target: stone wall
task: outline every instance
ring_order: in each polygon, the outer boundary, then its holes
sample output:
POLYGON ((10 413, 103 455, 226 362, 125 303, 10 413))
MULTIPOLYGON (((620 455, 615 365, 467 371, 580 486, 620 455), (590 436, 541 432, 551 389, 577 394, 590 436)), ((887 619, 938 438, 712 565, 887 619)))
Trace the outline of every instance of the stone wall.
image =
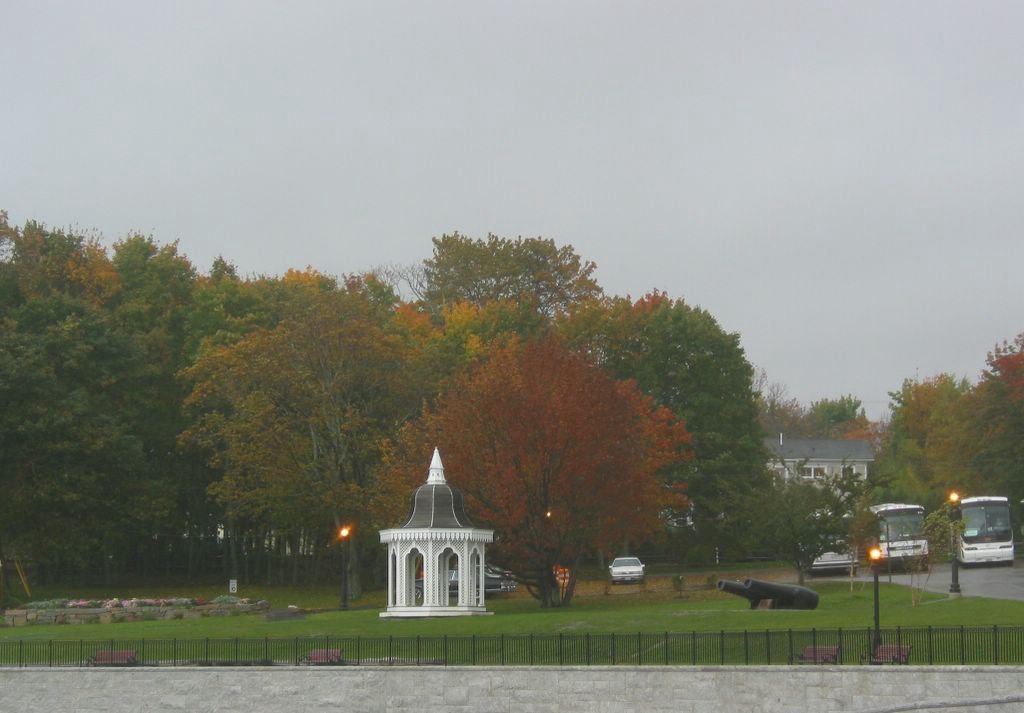
POLYGON ((934 713, 1019 713, 1024 710, 1024 667, 914 667, 910 666, 840 667, 750 667, 570 667, 468 667, 349 667, 50 669, 0 669, 0 709, 6 713, 180 711, 287 713, 323 711, 354 713, 389 713, 393 711, 428 713, 614 713, 625 711, 652 713, 817 713, 852 710, 861 713, 894 713, 913 710, 934 713))
POLYGON ((58 609, 9 609, 4 612, 4 621, 6 626, 24 626, 29 625, 111 623, 125 621, 164 620, 255 613, 261 613, 270 609, 267 601, 248 604, 207 604, 188 607, 154 607, 72 608, 67 607, 58 609))

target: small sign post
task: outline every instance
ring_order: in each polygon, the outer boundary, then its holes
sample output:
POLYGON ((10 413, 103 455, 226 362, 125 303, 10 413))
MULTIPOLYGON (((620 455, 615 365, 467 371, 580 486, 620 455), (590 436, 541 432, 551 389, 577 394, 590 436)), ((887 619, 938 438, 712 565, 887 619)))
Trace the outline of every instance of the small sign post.
POLYGON ((229 579, 229 593, 233 594, 237 593, 237 579, 229 579))
POLYGON ((560 599, 564 598, 570 578, 570 569, 556 564, 553 568, 553 573, 559 589, 560 599))

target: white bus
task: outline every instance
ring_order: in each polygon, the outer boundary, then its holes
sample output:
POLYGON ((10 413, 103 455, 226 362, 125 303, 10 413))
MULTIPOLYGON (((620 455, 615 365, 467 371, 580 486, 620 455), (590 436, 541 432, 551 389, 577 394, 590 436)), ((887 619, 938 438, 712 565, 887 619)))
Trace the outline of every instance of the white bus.
POLYGON ((869 509, 877 516, 879 523, 879 548, 881 552, 881 562, 889 565, 906 567, 916 561, 927 567, 928 543, 923 532, 924 516, 924 508, 920 505, 900 503, 886 503, 873 506, 869 509))
POLYGON ((1003 563, 1012 565, 1014 560, 1014 546, 1008 498, 999 496, 975 496, 961 499, 959 506, 962 518, 963 528, 957 552, 958 561, 964 564, 989 563, 1003 563))

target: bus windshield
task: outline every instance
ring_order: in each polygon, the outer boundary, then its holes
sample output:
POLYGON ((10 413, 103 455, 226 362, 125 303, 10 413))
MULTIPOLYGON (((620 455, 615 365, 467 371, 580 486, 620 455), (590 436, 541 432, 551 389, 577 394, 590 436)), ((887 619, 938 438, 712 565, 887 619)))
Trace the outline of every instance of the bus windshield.
POLYGON ((983 542, 1008 541, 1012 539, 1008 505, 1004 503, 969 504, 962 507, 962 517, 964 529, 962 537, 963 541, 968 543, 983 542))
POLYGON ((880 513, 880 538, 882 542, 918 539, 922 538, 923 514, 915 511, 905 511, 903 512, 890 512, 880 513))

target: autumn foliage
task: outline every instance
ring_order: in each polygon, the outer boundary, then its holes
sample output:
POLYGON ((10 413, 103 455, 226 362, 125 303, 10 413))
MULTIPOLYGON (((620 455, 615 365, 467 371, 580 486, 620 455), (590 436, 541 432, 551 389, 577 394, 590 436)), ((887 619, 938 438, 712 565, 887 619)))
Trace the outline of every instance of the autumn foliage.
MULTIPOLYGON (((114 243, 32 222, 16 227, 0 214, 0 561, 17 558, 51 579, 174 576, 189 580, 237 571, 242 582, 336 583, 341 562, 335 527, 340 521, 356 525, 345 561, 354 595, 362 576, 370 587, 382 587, 385 569, 376 530, 402 521, 412 489, 424 481, 433 446, 440 446, 451 482, 467 493, 470 515, 497 533, 487 558, 512 568, 546 603, 565 603, 573 589, 552 591, 551 565, 573 568, 630 549, 697 566, 715 551, 737 561, 774 545, 753 537, 745 523, 762 518, 765 452, 757 416, 756 385, 738 333, 727 333, 707 311, 655 290, 637 300, 605 294, 594 278, 595 264, 548 239, 441 236, 423 263, 338 278, 311 268, 245 278, 222 256, 203 274, 176 247, 136 233, 114 243)), ((889 431, 866 423, 860 401, 851 395, 800 406, 780 392, 760 394, 766 433, 836 438, 877 436, 883 442, 869 481, 880 497, 938 506, 946 488, 1024 498, 1024 334, 995 347, 976 383, 953 376, 907 382, 893 397, 889 431)))
POLYGON ((617 381, 553 339, 522 344, 516 341, 492 350, 483 362, 463 375, 443 398, 416 423, 405 428, 395 450, 389 480, 393 488, 407 492, 423 481, 433 445, 440 447, 449 483, 464 493, 470 518, 497 530, 495 553, 502 565, 512 569, 544 604, 568 603, 573 585, 560 592, 549 574, 556 563, 574 569, 583 555, 610 550, 627 539, 647 539, 659 529, 659 515, 666 507, 681 506, 681 496, 658 477, 660 470, 689 457, 690 435, 666 408, 658 408, 630 382, 617 381))
POLYGON ((988 357, 990 368, 984 376, 987 380, 1000 382, 1009 400, 1016 402, 1024 402, 1024 333, 1017 338, 1013 344, 1004 344, 996 348, 988 357))

